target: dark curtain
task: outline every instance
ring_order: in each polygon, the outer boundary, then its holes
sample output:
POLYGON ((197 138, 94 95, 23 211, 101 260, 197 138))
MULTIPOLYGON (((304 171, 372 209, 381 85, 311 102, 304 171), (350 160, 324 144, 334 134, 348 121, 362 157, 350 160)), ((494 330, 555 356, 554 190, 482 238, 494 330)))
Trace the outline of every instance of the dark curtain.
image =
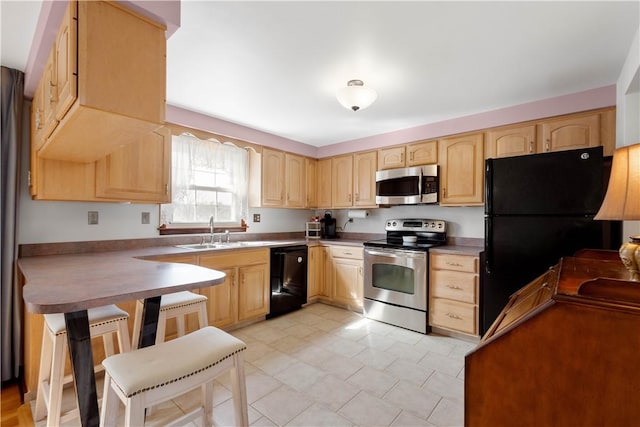
POLYGON ((0 200, 1 248, 1 320, 0 325, 2 382, 14 379, 19 376, 21 360, 22 309, 21 294, 17 279, 17 229, 20 165, 20 158, 22 139, 23 94, 24 76, 23 72, 1 66, 1 169, 0 182, 1 196, 0 200))

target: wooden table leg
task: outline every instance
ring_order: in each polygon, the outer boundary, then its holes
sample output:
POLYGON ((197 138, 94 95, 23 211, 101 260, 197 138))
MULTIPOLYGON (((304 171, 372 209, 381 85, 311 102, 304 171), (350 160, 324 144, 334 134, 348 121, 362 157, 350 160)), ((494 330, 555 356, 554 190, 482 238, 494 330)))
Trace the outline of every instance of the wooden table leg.
POLYGON ((137 348, 141 348, 149 346, 155 345, 156 338, 157 326, 161 300, 161 296, 146 298, 144 302, 144 306, 142 315, 140 336, 139 341, 137 344, 137 348))
POLYGON ((84 427, 90 427, 99 426, 99 416, 93 360, 88 314, 87 310, 82 310, 77 312, 65 313, 65 319, 68 343, 76 391, 81 424, 84 427))

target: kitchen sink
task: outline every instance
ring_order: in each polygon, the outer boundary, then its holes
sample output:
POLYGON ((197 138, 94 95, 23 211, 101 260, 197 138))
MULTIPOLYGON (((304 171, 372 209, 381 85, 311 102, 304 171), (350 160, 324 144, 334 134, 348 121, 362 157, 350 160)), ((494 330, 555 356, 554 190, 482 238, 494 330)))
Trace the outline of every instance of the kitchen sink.
POLYGON ((213 249, 221 248, 230 247, 229 244, 221 243, 214 243, 212 244, 194 244, 176 245, 176 247, 184 249, 200 250, 213 249))
POLYGON ((276 242, 270 241, 242 241, 240 242, 216 243, 187 244, 183 245, 176 245, 176 247, 184 249, 199 250, 226 249, 227 248, 252 247, 269 246, 276 242))

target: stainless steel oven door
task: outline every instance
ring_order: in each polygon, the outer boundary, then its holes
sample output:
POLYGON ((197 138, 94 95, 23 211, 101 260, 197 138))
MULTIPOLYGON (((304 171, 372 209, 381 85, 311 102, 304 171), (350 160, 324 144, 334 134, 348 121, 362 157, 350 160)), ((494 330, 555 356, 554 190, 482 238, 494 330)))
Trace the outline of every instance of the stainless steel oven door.
POLYGON ((428 264, 426 251, 419 251, 365 247, 364 254, 364 297, 370 299, 423 311, 427 311, 427 270, 428 264))

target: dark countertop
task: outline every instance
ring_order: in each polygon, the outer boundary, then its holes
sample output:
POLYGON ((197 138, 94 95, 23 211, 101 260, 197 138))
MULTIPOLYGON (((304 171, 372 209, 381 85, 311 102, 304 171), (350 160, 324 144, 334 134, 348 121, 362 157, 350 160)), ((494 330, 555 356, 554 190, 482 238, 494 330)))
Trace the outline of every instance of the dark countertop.
POLYGON ((476 246, 450 245, 445 245, 428 249, 430 253, 454 254, 478 256, 483 250, 484 252, 484 247, 476 246))

